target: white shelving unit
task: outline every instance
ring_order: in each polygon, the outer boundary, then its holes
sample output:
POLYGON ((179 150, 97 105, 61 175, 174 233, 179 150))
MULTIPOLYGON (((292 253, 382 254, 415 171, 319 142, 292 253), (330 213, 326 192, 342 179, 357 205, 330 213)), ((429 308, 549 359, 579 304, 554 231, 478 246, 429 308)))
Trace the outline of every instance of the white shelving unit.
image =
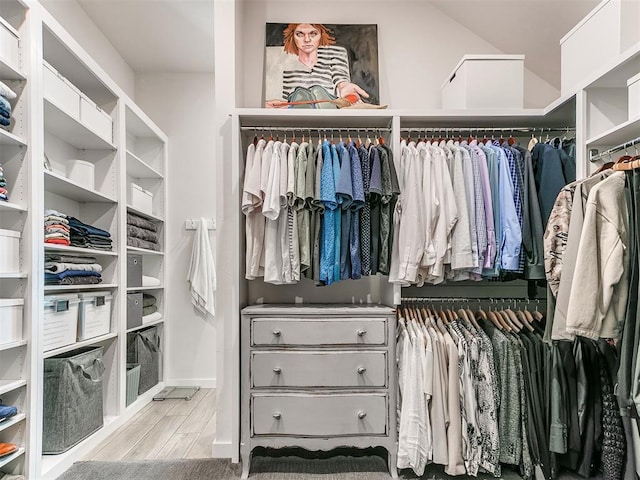
MULTIPOLYGON (((21 448, 14 454, 0 458, 0 472, 23 474, 30 480, 54 479, 120 426, 165 386, 162 380, 129 407, 125 407, 127 347, 126 303, 127 253, 145 253, 145 273, 160 278, 163 286, 141 290, 157 295, 160 312, 165 315, 165 248, 167 137, 136 105, 37 0, 1 0, 0 17, 20 38, 19 62, 8 62, 0 56, 0 79, 17 92, 18 98, 11 100, 13 120, 9 128, 0 128, 0 158, 9 193, 9 202, 0 202, 0 228, 20 231, 20 268, 18 273, 0 273, 0 298, 24 298, 22 340, 0 346, 0 393, 4 403, 18 406, 18 415, 0 425, 0 442, 14 442, 21 448), (44 360, 79 348, 102 345, 105 370, 103 380, 104 426, 62 455, 42 455, 42 437, 44 418, 44 360), (45 352, 42 322, 45 296, 96 292, 107 290, 113 296, 110 333, 45 352), (56 210, 111 233, 112 251, 44 243, 43 218, 47 209, 56 210), (52 253, 95 257, 102 268, 102 283, 87 285, 44 285, 44 256, 52 253), (78 91, 79 104, 96 105, 103 113, 100 122, 83 115, 81 107, 77 115, 59 100, 45 84, 44 62, 50 65, 78 91), (160 253, 127 246, 127 212, 136 213, 158 225, 160 253), (153 211, 146 213, 132 207, 128 194, 127 182, 134 181, 154 194, 153 211), (93 165, 93 179, 77 181, 68 177, 70 161, 81 160, 93 165), (111 129, 104 129, 105 122, 110 123, 111 129)), ((164 340, 164 319, 153 324, 159 325, 164 340)))

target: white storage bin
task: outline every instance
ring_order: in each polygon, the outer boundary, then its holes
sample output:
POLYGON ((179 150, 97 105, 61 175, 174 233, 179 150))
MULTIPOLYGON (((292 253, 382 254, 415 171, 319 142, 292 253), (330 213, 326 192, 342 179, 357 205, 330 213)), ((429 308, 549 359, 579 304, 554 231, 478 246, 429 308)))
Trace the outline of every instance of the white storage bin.
POLYGON ((2 229, 0 229, 0 273, 20 273, 20 241, 21 233, 17 231, 2 229))
POLYGON ((83 94, 81 92, 80 103, 80 119, 81 123, 110 143, 113 141, 113 137, 112 120, 109 114, 99 108, 96 104, 83 94))
POLYGON ((524 55, 464 55, 461 60, 442 86, 442 102, 444 110, 473 109, 522 109, 524 105, 524 55))
POLYGON ((11 343, 21 341, 23 334, 23 311, 24 299, 0 299, 0 346, 11 343))
POLYGON ((560 40, 561 52, 561 95, 570 94, 583 87, 583 83, 627 50, 640 42, 640 2, 625 0, 603 0, 568 33, 560 40))
POLYGON ((99 336, 108 334, 110 332, 111 316, 111 307, 113 298, 110 292, 106 291, 100 291, 96 292, 79 293, 78 296, 80 300, 78 321, 77 336, 78 342, 99 336))
POLYGON ((634 119, 640 117, 640 73, 628 80, 627 84, 628 88, 628 116, 629 120, 634 119))
POLYGON ((66 176, 68 178, 76 183, 92 190, 94 189, 94 173, 95 167, 93 163, 82 160, 68 160, 66 167, 66 176))
POLYGON ((129 188, 130 192, 130 205, 134 208, 146 213, 151 214, 153 213, 153 194, 135 183, 131 183, 129 188))
POLYGON ((44 97, 63 111, 75 119, 79 120, 80 116, 80 91, 64 77, 55 70, 51 65, 44 61, 44 97))
POLYGON ((78 321, 78 310, 80 301, 77 294, 60 294, 58 295, 45 295, 44 305, 43 328, 43 350, 44 352, 76 343, 76 337, 78 321))
POLYGON ((20 68, 20 44, 18 32, 0 16, 0 59, 15 68, 20 68))

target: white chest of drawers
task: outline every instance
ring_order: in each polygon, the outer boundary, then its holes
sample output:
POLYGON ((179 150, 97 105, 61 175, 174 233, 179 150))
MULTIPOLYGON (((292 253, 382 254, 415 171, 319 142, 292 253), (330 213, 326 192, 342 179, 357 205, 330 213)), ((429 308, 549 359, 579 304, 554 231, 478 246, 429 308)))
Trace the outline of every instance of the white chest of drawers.
POLYGON ((255 447, 300 447, 311 450, 328 450, 339 447, 383 447, 387 449, 389 470, 393 478, 397 478, 396 467, 397 444, 396 433, 396 392, 394 371, 395 357, 395 318, 393 309, 381 306, 340 305, 259 305, 242 309, 241 344, 241 454, 243 465, 242 479, 248 477, 252 452, 255 447))

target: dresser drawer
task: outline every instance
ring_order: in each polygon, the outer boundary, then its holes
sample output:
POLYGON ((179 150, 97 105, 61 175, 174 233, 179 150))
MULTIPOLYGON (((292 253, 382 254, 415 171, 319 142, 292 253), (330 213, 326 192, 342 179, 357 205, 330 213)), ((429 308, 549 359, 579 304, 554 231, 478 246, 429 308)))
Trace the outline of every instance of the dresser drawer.
POLYGON ((345 394, 315 395, 292 394, 288 395, 251 395, 253 435, 331 436, 366 435, 385 435, 387 431, 387 396, 383 394, 345 394))
POLYGON ((252 345, 381 345, 386 345, 386 318, 334 318, 325 319, 283 318, 253 318, 251 322, 251 341, 252 345))
POLYGON ((386 351, 370 352, 330 351, 300 352, 255 352, 251 353, 251 375, 253 387, 383 387, 387 385, 387 373, 386 369, 387 355, 386 351))

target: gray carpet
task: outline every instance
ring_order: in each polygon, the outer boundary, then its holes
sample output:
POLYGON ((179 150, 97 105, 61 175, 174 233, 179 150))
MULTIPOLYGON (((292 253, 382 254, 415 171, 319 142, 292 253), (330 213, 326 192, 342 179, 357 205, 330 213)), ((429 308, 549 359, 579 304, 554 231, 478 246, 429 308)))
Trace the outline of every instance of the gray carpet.
MULTIPOLYGON (((250 480, 390 480, 386 465, 386 460, 379 456, 371 455, 353 456, 349 455, 317 456, 313 458, 297 456, 276 455, 270 456, 255 455, 251 465, 250 480)), ((197 460, 104 462, 77 462, 57 480, 230 480, 239 479, 241 471, 240 465, 231 464, 228 459, 201 459, 197 460)), ((460 479, 466 477, 450 477, 443 473, 441 466, 430 465, 422 478, 437 479, 460 479)), ((514 472, 504 472, 502 479, 520 479, 514 472)), ((408 479, 418 478, 409 471, 403 471, 399 478, 408 479)), ((475 479, 490 478, 481 475, 475 479)))

